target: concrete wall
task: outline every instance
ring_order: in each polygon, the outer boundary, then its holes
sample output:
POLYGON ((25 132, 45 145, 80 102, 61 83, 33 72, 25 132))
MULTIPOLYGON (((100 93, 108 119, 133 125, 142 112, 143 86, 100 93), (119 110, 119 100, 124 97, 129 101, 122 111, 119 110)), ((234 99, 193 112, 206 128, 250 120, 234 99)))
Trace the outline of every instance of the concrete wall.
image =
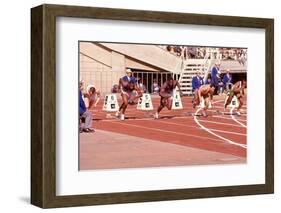
POLYGON ((92 84, 103 94, 110 93, 111 89, 114 84, 118 84, 119 78, 125 75, 125 70, 128 68, 139 70, 159 72, 164 70, 150 65, 146 63, 127 56, 118 52, 103 46, 98 43, 88 42, 80 42, 80 80, 85 80, 85 87, 90 84, 92 84))
POLYGON ((90 58, 82 54, 80 54, 80 81, 82 78, 85 82, 85 87, 90 84, 93 84, 96 88, 98 90, 103 94, 111 93, 110 92, 113 85, 118 83, 120 77, 124 75, 125 71, 120 69, 119 71, 112 71, 112 68, 90 58))

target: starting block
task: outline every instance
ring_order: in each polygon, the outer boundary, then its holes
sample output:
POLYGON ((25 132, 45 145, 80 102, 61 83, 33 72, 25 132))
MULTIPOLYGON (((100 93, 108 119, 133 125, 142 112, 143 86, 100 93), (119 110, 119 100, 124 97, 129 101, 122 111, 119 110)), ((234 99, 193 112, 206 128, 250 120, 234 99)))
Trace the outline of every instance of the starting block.
POLYGON ((174 92, 173 96, 172 109, 183 109, 181 98, 179 92, 174 92))
MULTIPOLYGON (((229 105, 227 106, 230 107, 232 109, 236 108, 240 105, 239 104, 238 100, 236 96, 233 96, 233 97, 229 105)), ((225 104, 226 102, 229 97, 229 95, 227 95, 225 100, 225 104)))
POLYGON ((150 94, 146 93, 144 93, 142 97, 140 97, 138 101, 137 108, 139 110, 153 110, 153 107, 151 98, 150 94))
POLYGON ((116 94, 108 94, 110 95, 106 95, 104 101, 103 107, 103 111, 110 112, 114 112, 118 111, 119 107, 116 94))

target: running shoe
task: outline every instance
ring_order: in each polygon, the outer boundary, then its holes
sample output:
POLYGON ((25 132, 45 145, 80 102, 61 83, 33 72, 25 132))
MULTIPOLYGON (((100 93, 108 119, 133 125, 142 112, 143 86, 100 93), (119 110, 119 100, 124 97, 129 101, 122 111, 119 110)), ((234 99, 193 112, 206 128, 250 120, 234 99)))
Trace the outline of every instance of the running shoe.
POLYGON ((115 115, 117 118, 120 116, 120 111, 117 111, 115 115))
POLYGON ((156 112, 154 116, 155 119, 159 119, 159 113, 156 112))
POLYGON ((92 128, 86 128, 82 130, 84 131, 82 132, 91 133, 96 131, 92 128))

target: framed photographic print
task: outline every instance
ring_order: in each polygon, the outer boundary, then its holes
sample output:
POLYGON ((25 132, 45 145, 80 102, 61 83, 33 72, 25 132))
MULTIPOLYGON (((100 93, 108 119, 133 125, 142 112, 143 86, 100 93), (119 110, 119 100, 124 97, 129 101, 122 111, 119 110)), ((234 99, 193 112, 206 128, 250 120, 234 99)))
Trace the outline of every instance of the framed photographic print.
POLYGON ((273 193, 274 189, 274 20, 272 19, 192 14, 58 5, 42 5, 31 9, 31 139, 31 203, 42 208, 172 200, 273 193))

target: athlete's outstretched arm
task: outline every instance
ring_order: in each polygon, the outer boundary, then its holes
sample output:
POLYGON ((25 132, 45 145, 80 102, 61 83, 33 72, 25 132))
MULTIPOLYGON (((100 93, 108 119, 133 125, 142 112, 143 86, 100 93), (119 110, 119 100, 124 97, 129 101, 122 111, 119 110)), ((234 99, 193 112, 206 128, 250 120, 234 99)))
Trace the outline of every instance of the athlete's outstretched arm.
POLYGON ((139 86, 135 85, 135 89, 138 95, 137 94, 136 98, 142 97, 143 93, 141 89, 140 90, 139 86))
POLYGON ((232 89, 235 93, 239 93, 241 90, 241 89, 238 84, 237 82, 233 85, 232 89))
POLYGON ((100 100, 100 91, 96 91, 98 92, 95 94, 97 94, 97 98, 94 104, 94 107, 96 107, 100 100))
POLYGON ((211 101, 213 101, 214 90, 213 92, 212 90, 209 94, 210 100, 211 101))
POLYGON ((122 84, 122 79, 120 77, 118 84, 118 92, 121 92, 123 83, 122 84))
POLYGON ((125 83, 128 83, 121 78, 119 80, 119 92, 123 92, 123 90, 125 83))
POLYGON ((241 90, 243 97, 245 94, 245 86, 242 86, 241 90))
POLYGON ((199 102, 201 102, 202 94, 201 96, 202 88, 201 86, 200 89, 199 87, 197 94, 198 92, 199 102))
POLYGON ((209 95, 211 101, 213 101, 213 94, 212 91, 209 95))
POLYGON ((89 104, 88 109, 91 109, 94 104, 94 100, 90 100, 91 98, 89 96, 89 104))

